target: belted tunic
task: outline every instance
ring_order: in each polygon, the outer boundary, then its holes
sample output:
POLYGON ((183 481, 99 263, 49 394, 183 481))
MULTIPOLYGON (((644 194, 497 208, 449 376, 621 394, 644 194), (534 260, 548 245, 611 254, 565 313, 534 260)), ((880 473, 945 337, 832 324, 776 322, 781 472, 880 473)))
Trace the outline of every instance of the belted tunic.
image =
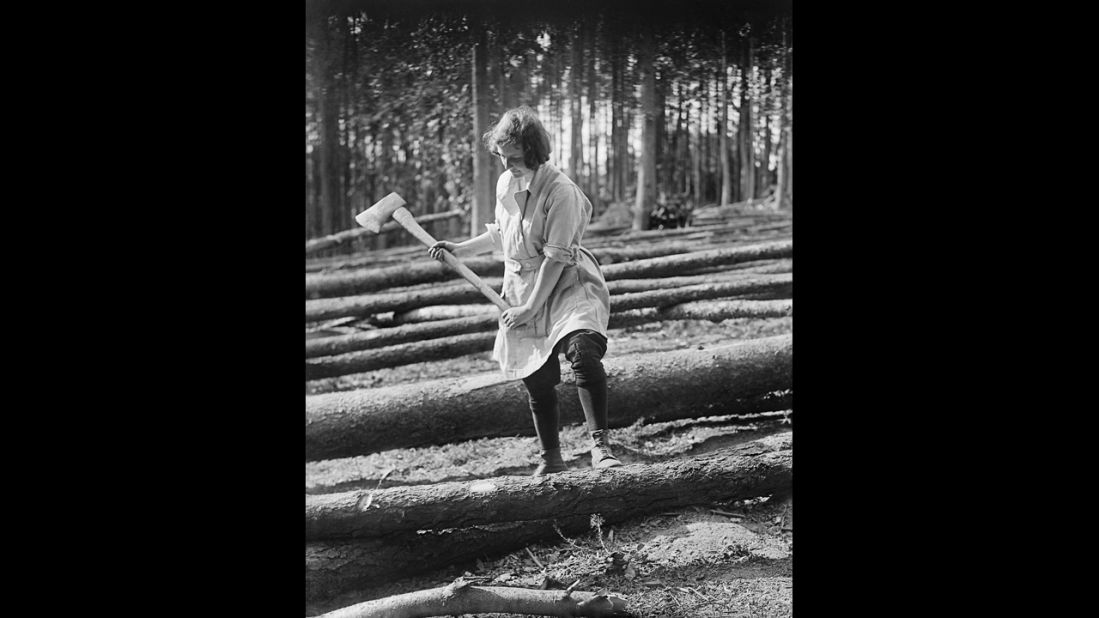
POLYGON ((579 244, 592 215, 592 204, 575 183, 551 164, 543 163, 534 173, 527 190, 523 189, 522 181, 506 171, 499 177, 496 189, 495 222, 487 225, 496 250, 502 252, 504 259, 503 298, 512 306, 521 305, 529 298, 543 261, 549 259, 566 264, 546 303, 529 322, 513 329, 501 324, 495 340, 493 355, 507 379, 521 379, 535 372, 546 362, 560 339, 574 330, 590 329, 606 336, 610 310, 609 291, 594 255, 579 244))

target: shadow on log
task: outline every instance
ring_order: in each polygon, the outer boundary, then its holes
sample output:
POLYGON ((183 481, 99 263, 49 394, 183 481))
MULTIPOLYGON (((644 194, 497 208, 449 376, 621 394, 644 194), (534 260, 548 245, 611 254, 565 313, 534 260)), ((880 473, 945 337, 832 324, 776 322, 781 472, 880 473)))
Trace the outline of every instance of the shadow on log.
MULTIPOLYGON (((505 380, 497 371, 468 378, 450 378, 419 383, 306 396, 306 461, 366 454, 386 449, 439 444, 481 437, 512 435, 529 435, 533 432, 525 388, 520 381, 505 380)), ((746 341, 705 350, 666 351, 603 361, 608 378, 608 419, 611 427, 626 426, 642 416, 655 421, 766 411, 739 409, 744 399, 791 388, 792 338, 791 334, 746 341)), ((566 363, 562 368, 562 387, 558 388, 561 423, 578 422, 584 418, 574 387, 575 379, 566 363)))
POLYGON ((500 613, 520 615, 602 618, 628 618, 632 616, 623 598, 611 594, 577 591, 530 589, 525 588, 473 586, 470 582, 460 580, 448 586, 396 595, 354 605, 323 614, 320 618, 411 618, 431 616, 452 616, 487 613, 500 613))
MULTIPOLYGON (((403 508, 426 521, 440 521, 441 528, 400 531, 384 537, 317 540, 306 543, 306 599, 316 602, 356 588, 365 588, 436 569, 514 551, 532 542, 556 537, 555 523, 563 533, 574 534, 589 529, 591 513, 598 513, 609 524, 674 508, 770 495, 790 488, 792 479, 791 432, 786 432, 705 456, 655 464, 634 464, 610 470, 578 470, 547 476, 541 484, 530 477, 501 477, 487 481, 446 484, 475 497, 480 507, 472 509, 481 513, 517 508, 516 497, 503 498, 503 493, 480 494, 473 489, 478 483, 527 489, 528 499, 517 502, 536 501, 548 496, 558 510, 548 519, 459 527, 426 513, 425 506, 394 502, 381 509, 373 506, 359 513, 392 512, 376 521, 397 521, 403 508), (641 481, 645 491, 633 484, 641 481)), ((339 508, 330 502, 325 508, 314 502, 312 516, 307 505, 307 538, 316 538, 320 529, 342 534, 357 527, 351 515, 320 524, 321 510, 339 508)), ((399 497, 393 490, 423 490, 427 488, 396 488, 375 492, 375 501, 399 497)), ((312 496, 307 498, 353 498, 357 504, 367 492, 352 492, 348 495, 312 496)), ((455 513, 467 522, 473 513, 455 513)))

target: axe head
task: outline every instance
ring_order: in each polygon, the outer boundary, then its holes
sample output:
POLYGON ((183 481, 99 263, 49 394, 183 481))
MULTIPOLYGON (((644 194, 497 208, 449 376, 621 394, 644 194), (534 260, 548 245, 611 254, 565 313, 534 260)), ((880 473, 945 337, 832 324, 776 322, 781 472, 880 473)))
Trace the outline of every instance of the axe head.
POLYGON ((355 216, 357 223, 374 233, 379 233, 382 226, 389 221, 394 211, 406 204, 405 200, 396 193, 392 192, 366 210, 355 216))

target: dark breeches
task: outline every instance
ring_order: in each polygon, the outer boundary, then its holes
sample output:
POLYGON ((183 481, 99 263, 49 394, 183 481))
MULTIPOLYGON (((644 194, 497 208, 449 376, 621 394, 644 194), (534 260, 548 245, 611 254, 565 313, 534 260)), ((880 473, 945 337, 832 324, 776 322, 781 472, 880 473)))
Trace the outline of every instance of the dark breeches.
POLYGON ((607 388, 606 375, 601 361, 607 349, 607 339, 595 331, 585 329, 571 332, 563 338, 542 367, 522 381, 528 390, 528 398, 537 434, 543 449, 559 448, 559 410, 555 386, 560 383, 560 368, 558 354, 563 351, 575 374, 578 397, 582 406, 589 432, 607 429, 607 388))

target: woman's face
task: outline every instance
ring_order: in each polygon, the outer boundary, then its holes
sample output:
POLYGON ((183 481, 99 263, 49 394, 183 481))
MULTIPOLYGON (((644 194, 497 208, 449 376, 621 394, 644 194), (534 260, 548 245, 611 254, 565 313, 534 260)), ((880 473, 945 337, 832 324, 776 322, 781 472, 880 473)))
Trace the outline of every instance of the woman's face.
POLYGON ((524 163, 523 151, 520 147, 512 145, 499 145, 495 154, 504 166, 507 171, 511 172, 514 177, 520 177, 527 173, 531 173, 524 163))

